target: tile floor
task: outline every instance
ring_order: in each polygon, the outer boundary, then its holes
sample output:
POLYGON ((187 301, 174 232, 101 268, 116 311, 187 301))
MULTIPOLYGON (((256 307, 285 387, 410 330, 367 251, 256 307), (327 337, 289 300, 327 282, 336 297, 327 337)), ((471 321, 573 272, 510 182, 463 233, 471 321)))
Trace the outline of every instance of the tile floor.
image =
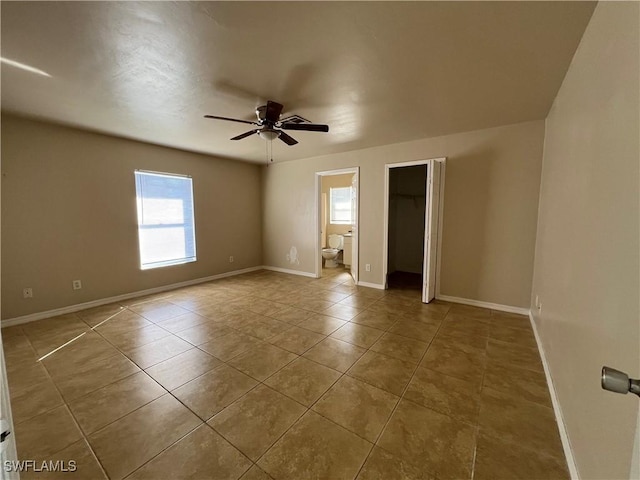
MULTIPOLYGON (((19 455, 21 459, 76 460, 78 471, 57 475, 62 478, 201 479, 460 479, 569 478, 540 359, 529 322, 526 317, 442 302, 424 305, 415 290, 381 291, 355 286, 345 270, 330 269, 321 280, 261 271, 9 328, 2 330, 19 455)), ((30 473, 21 478, 57 478, 56 474, 30 473)))

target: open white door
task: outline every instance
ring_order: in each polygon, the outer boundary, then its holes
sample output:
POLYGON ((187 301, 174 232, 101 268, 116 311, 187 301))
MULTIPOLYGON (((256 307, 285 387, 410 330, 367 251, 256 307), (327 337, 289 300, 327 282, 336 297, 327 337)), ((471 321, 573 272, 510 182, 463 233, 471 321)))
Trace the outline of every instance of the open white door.
POLYGON ((358 221, 359 223, 358 214, 358 195, 359 173, 359 168, 353 176, 352 183, 352 203, 351 201, 352 209, 352 249, 351 272, 352 277, 355 283, 358 284, 358 248, 359 240, 358 221))
POLYGON ((10 480, 19 479, 19 474, 13 471, 9 472, 5 471, 5 462, 13 462, 17 461, 17 456, 15 436, 12 420, 10 401, 2 341, 0 332, 0 441, 0 480, 10 480))
POLYGON ((439 219, 440 209, 441 163, 436 160, 429 160, 427 165, 425 224, 423 274, 422 303, 428 303, 435 298, 436 288, 436 269, 437 251, 440 217, 439 219))

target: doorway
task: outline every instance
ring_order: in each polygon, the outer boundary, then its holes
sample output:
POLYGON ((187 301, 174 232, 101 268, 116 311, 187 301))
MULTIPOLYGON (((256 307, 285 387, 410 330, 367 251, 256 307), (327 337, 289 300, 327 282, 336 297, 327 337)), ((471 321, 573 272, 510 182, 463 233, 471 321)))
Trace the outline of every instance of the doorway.
POLYGON ((316 277, 341 275, 346 273, 352 277, 354 282, 358 282, 358 222, 359 214, 359 167, 321 172, 316 172, 316 213, 317 217, 316 228, 316 277))
POLYGON ((439 278, 438 269, 441 237, 443 183, 445 158, 385 165, 385 203, 384 274, 385 288, 414 292, 425 304, 435 298, 439 278))

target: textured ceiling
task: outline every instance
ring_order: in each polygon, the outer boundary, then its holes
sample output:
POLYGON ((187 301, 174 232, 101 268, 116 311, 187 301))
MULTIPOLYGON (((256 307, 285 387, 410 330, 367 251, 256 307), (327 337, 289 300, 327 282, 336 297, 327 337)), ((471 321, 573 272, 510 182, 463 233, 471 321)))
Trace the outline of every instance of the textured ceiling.
POLYGON ((301 142, 292 148, 279 141, 273 142, 273 159, 283 161, 537 119, 545 118, 596 3, 570 2, 72 2, 1 2, 1 56, 48 72, 50 78, 2 64, 2 110, 137 140, 247 161, 264 162, 266 142, 255 135, 239 142, 228 139, 250 129, 248 125, 203 119, 203 115, 210 114, 253 120, 255 107, 270 99, 285 104, 284 115, 295 113, 316 123, 329 123, 331 133, 289 132, 301 142))

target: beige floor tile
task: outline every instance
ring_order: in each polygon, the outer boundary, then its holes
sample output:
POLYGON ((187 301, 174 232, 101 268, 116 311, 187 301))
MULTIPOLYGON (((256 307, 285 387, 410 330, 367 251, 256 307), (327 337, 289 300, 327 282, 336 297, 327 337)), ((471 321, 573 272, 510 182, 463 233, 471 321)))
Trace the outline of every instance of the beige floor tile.
POLYGON ((452 304, 447 315, 457 315, 489 321, 491 316, 491 311, 488 309, 477 307, 459 304, 452 304))
POLYGON ((464 380, 469 383, 469 387, 477 391, 481 385, 481 381, 486 365, 486 358, 484 354, 468 353, 462 350, 431 345, 429 348, 420 365, 443 374, 464 380))
POLYGON ((193 312, 190 312, 185 314, 170 318, 157 323, 162 328, 172 333, 176 333, 205 323, 211 322, 211 319, 193 312))
POLYGON ((104 305, 76 312, 77 316, 90 326, 92 327, 100 323, 124 309, 122 305, 118 303, 114 303, 110 304, 104 305))
POLYGON ((199 345, 198 348, 224 361, 227 361, 245 352, 251 348, 261 344, 263 340, 235 331, 233 331, 228 334, 214 339, 204 344, 199 345))
POLYGON ((398 320, 398 316, 392 313, 384 312, 378 312, 370 310, 366 310, 351 319, 351 322, 385 331, 392 327, 398 320))
POLYGON ((251 459, 255 462, 305 411, 305 407, 266 386, 262 385, 256 388, 208 421, 213 428, 251 459))
POLYGON ((475 442, 475 428, 434 411, 412 403, 402 399, 393 414, 378 443, 380 447, 392 453, 397 457, 426 471, 440 479, 459 479, 471 477, 472 465, 475 442))
POLYGON ((328 337, 306 352, 303 356, 317 362, 344 373, 367 351, 362 348, 343 341, 328 337))
POLYGON ((21 363, 14 366, 8 365, 7 372, 7 376, 10 388, 11 395, 15 395, 20 393, 25 390, 29 390, 33 388, 33 386, 47 381, 49 378, 47 371, 41 362, 37 362, 33 362, 21 363))
POLYGON ((537 344, 532 329, 520 328, 514 328, 507 326, 492 323, 489 332, 489 338, 514 345, 519 345, 531 348, 537 348, 537 344))
POLYGON ((317 314, 315 314, 307 319, 299 323, 298 326, 324 335, 328 335, 330 334, 347 323, 347 322, 328 316, 317 314))
POLYGON ((3 328, 2 339, 5 360, 7 368, 8 369, 19 366, 25 363, 32 363, 37 361, 38 357, 27 336, 17 327, 11 327, 15 333, 8 335, 4 333, 7 327, 3 328))
POLYGON ((12 417, 14 423, 19 423, 32 417, 39 415, 63 404, 64 402, 55 385, 49 378, 44 378, 36 383, 32 383, 28 386, 22 389, 13 390, 11 384, 9 388, 11 396, 12 417))
POLYGON ((60 461, 68 471, 42 471, 36 472, 31 470, 22 472, 20 476, 21 480, 70 480, 77 479, 106 480, 107 478, 104 472, 84 439, 82 439, 54 454, 31 460, 36 460, 41 466, 43 461, 60 461), (71 460, 75 465, 75 470, 71 472, 71 460))
POLYGON ((491 325, 499 325, 508 326, 512 328, 523 328, 528 330, 532 328, 530 320, 528 316, 511 313, 492 310, 491 313, 491 325))
POLYGON ((62 405, 52 410, 29 419, 23 422, 14 425, 16 438, 17 449, 20 459, 28 459, 47 458, 81 439, 82 435, 66 406, 62 405))
POLYGON ((106 319, 101 323, 94 327, 95 331, 101 334, 118 334, 135 331, 135 330, 153 325, 153 322, 128 309, 123 309, 106 319))
POLYGON ((269 344, 261 344, 228 361, 228 364, 250 376, 260 381, 264 381, 268 377, 289 363, 297 358, 297 355, 269 344))
POLYGON ((165 361, 146 369, 146 373, 168 390, 172 390, 197 377, 219 366, 224 365, 221 361, 195 347, 165 361))
POLYGON ((172 396, 167 394, 132 412, 113 423, 89 436, 89 441, 102 465, 111 479, 121 479, 142 465, 192 430, 202 421, 198 418, 172 396))
POLYGON ((428 345, 427 343, 390 333, 386 333, 371 346, 371 350, 402 360, 418 364, 427 349, 428 345))
POLYGON ((544 373, 519 368, 508 365, 504 365, 489 360, 488 362, 483 381, 484 386, 503 393, 513 397, 534 402, 548 407, 552 406, 551 400, 548 387, 544 373))
POLYGON ((184 340, 173 335, 170 335, 140 347, 123 350, 126 355, 141 368, 144 369, 173 357, 194 347, 193 345, 184 340))
POLYGON ((511 396, 484 387, 480 396, 480 410, 479 419, 480 433, 494 438, 498 438, 510 443, 517 443, 522 447, 549 456, 562 456, 562 448, 553 410, 548 407, 524 400, 515 399, 511 396))
POLYGON ((303 321, 315 314, 309 311, 293 307, 287 307, 275 313, 270 315, 274 319, 288 323, 293 325, 297 325, 303 321))
POLYGON ((152 323, 150 325, 131 332, 107 333, 100 333, 104 338, 122 351, 128 351, 148 344, 169 336, 172 334, 164 329, 152 323))
POLYGON ((113 422, 166 393, 156 382, 143 372, 138 372, 70 402, 69 406, 80 426, 87 435, 113 422))
POLYGON ((325 338, 324 335, 313 332, 309 330, 297 327, 291 327, 291 328, 269 339, 269 343, 277 346, 291 352, 301 355, 306 351, 325 338))
POLYGON ((260 300, 252 302, 245 308, 250 311, 256 313, 267 316, 273 317, 273 315, 287 308, 287 306, 283 304, 275 302, 262 299, 258 299, 260 300))
POLYGON ((200 324, 180 331, 175 334, 178 337, 196 346, 206 343, 233 332, 233 330, 217 322, 209 322, 200 324))
POLYGON ((52 375, 53 380, 62 395, 67 402, 80 397, 139 371, 139 368, 122 354, 119 353, 108 358, 95 361, 89 361, 84 364, 73 369, 56 375, 52 375))
POLYGON ((305 298, 292 305, 295 307, 317 313, 320 313, 335 304, 335 302, 320 299, 310 298, 305 298))
POLYGON ((264 381, 265 384, 306 406, 312 405, 340 377, 342 373, 319 364, 310 360, 300 357, 264 381))
POLYGON ((488 337, 477 337, 470 334, 456 334, 453 336, 443 334, 439 332, 432 341, 430 345, 431 347, 446 348, 461 350, 471 354, 485 355, 488 342, 488 337))
POLYGON ((396 395, 401 395, 405 387, 408 383, 415 368, 414 364, 410 363, 370 351, 368 351, 351 367, 347 373, 350 376, 358 379, 396 395))
POLYGON ((475 425, 477 421, 479 409, 479 397, 478 392, 470 388, 466 381, 452 377, 421 367, 416 371, 409 384, 403 398, 470 424, 475 425))
POLYGON ((430 342, 436 334, 438 327, 433 325, 418 321, 403 319, 401 319, 387 330, 391 333, 425 342, 430 342))
POLYGON ((494 364, 502 364, 534 371, 535 372, 544 372, 543 368, 537 348, 531 348, 518 345, 514 345, 489 338, 487 349, 487 355, 489 363, 494 364))
POLYGON ((43 364, 52 375, 59 375, 78 368, 91 361, 98 361, 112 356, 119 353, 118 350, 97 333, 89 331, 74 341, 56 351, 42 360, 43 364))
POLYGON ((529 451, 516 444, 506 442, 501 439, 480 435, 478 439, 474 469, 474 479, 481 480, 528 480, 533 479, 566 480, 570 478, 565 459, 561 457, 541 455, 536 451, 529 451))
POLYGON ((196 378, 172 391, 173 395, 202 419, 207 420, 239 398, 258 384, 256 380, 226 365, 223 365, 196 378))
POLYGON ((365 464, 358 476, 356 480, 435 480, 435 478, 422 469, 407 462, 378 447, 374 447, 365 464))
POLYGON ((470 334, 477 337, 485 337, 489 336, 490 324, 475 318, 469 318, 457 315, 448 315, 442 324, 440 329, 440 333, 452 335, 458 333, 470 334))
POLYGON ((253 465, 251 461, 207 425, 203 424, 136 471, 128 478, 132 480, 189 479, 197 480, 206 479, 237 479, 253 465))
POLYGON ((38 357, 42 357, 49 354, 60 347, 77 338, 81 335, 90 332, 89 328, 85 323, 78 320, 81 323, 82 327, 71 329, 65 329, 60 332, 49 333, 36 336, 29 336, 30 342, 38 357))
POLYGON ((339 301, 337 305, 343 305, 352 307, 358 309, 362 310, 367 308, 374 304, 377 300, 377 299, 360 295, 356 293, 349 296, 340 301, 339 301))
POLYGON ((257 463, 263 470, 276 479, 349 479, 354 478, 364 462, 373 445, 312 411, 308 411, 303 418, 292 427, 257 463))
POLYGON ((363 348, 369 348, 385 333, 381 330, 353 323, 347 323, 331 334, 331 337, 356 345, 363 348))
POLYGON ((262 317, 262 318, 249 321, 237 326, 237 330, 243 333, 263 340, 267 340, 279 334, 292 328, 293 325, 267 317, 262 317))
POLYGON ((254 465, 241 477, 241 480, 272 480, 272 478, 261 469, 258 466, 254 465))
POLYGON ((152 322, 160 322, 167 319, 188 313, 188 310, 164 300, 157 301, 153 301, 130 306, 129 308, 152 322))
POLYGON ((312 408, 316 412, 371 442, 375 442, 383 427, 389 418, 399 398, 397 396, 345 375, 335 383, 312 408))
POLYGON ((347 305, 335 304, 322 312, 322 314, 334 317, 343 320, 348 321, 352 319, 359 314, 363 310, 347 305))

